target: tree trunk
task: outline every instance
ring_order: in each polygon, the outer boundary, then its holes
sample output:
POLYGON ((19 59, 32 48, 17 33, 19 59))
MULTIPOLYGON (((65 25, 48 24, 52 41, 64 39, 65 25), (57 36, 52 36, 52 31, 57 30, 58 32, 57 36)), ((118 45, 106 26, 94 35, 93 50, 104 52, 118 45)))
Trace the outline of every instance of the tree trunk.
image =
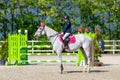
POLYGON ((3 36, 5 40, 7 37, 7 23, 5 22, 3 22, 3 36))

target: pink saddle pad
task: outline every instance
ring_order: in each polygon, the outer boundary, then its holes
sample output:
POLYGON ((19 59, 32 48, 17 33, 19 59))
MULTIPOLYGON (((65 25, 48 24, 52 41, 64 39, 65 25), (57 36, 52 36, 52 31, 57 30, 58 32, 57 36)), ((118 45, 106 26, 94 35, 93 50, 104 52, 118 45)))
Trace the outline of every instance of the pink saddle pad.
MULTIPOLYGON (((74 35, 70 36, 69 37, 68 43, 70 44, 71 43, 75 43, 76 41, 76 39, 74 35)), ((64 43, 63 42, 62 35, 60 35, 59 38, 60 42, 64 43)))
POLYGON ((69 37, 69 39, 68 43, 75 43, 76 41, 76 39, 74 35, 73 35, 69 37))

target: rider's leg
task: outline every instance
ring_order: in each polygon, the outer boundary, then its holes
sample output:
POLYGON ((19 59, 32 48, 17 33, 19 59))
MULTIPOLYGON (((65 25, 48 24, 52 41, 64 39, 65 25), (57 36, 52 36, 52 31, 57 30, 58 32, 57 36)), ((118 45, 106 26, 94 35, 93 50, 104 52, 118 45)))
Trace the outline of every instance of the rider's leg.
POLYGON ((71 33, 65 33, 63 37, 63 41, 64 41, 65 48, 68 48, 68 40, 67 40, 70 34, 71 33))

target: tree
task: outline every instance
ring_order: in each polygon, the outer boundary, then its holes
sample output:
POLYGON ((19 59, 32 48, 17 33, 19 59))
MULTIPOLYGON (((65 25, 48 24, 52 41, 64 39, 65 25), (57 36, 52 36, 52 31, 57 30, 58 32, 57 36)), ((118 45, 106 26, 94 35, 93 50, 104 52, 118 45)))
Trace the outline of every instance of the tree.
POLYGON ((8 3, 4 1, 0 1, 2 2, 0 4, 2 5, 0 6, 1 10, 0 15, 1 19, 0 17, 1 25, 2 25, 0 31, 1 35, 2 33, 2 37, 3 39, 7 38, 8 30, 9 32, 8 28, 8 24, 7 24, 9 21, 7 18, 8 9, 7 4, 8 3))
POLYGON ((63 16, 65 15, 69 15, 71 19, 73 25, 71 26, 74 28, 76 28, 76 26, 80 26, 82 24, 83 27, 89 27, 91 31, 95 32, 94 31, 94 29, 96 25, 99 25, 101 30, 101 34, 100 36, 104 38, 102 39, 110 39, 115 38, 113 39, 118 39, 120 38, 119 33, 120 35, 120 28, 119 30, 120 22, 120 17, 119 19, 120 11, 120 0, 76 0, 66 0, 68 1, 60 0, 10 0, 12 1, 6 0, 0 0, 0 21, 2 28, 0 29, 0 33, 1 33, 3 38, 7 38, 7 34, 10 30, 11 33, 16 33, 18 29, 22 29, 23 30, 27 29, 28 31, 29 39, 33 39, 33 36, 37 27, 41 21, 44 22, 45 22, 45 24, 58 31, 61 31, 60 23, 63 21, 63 16), (112 24, 112 28, 111 26, 112 24), (107 35, 106 33, 107 31, 107 35), (115 33, 112 33, 113 32, 115 33), (106 37, 103 37, 104 36, 106 37))

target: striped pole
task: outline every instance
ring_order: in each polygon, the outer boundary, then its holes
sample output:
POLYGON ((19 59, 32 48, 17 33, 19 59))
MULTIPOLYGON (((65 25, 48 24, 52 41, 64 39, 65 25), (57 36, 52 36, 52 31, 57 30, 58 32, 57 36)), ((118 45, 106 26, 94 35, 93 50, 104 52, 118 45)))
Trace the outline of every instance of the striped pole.
MULTIPOLYGON (((20 61, 22 62, 35 63, 57 63, 61 61, 57 60, 22 60, 24 61, 20 61)), ((78 61, 74 60, 62 60, 63 63, 76 63, 78 61)))

